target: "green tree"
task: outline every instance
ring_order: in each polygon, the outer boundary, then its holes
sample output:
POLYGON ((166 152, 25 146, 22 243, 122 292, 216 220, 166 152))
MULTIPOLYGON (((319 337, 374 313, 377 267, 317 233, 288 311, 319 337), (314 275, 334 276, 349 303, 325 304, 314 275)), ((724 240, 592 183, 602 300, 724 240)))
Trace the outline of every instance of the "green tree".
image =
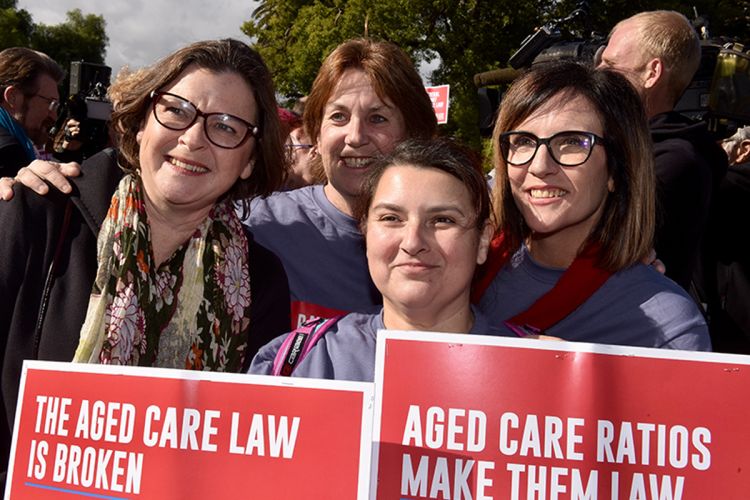
POLYGON ((690 1, 678 0, 610 0, 606 2, 592 2, 592 18, 595 28, 602 33, 606 33, 620 20, 642 11, 662 9, 674 10, 683 14, 692 20, 698 15, 709 22, 709 34, 713 37, 724 37, 735 38, 750 44, 750 0, 694 0, 690 1))
POLYGON ((19 46, 27 46, 33 29, 33 21, 30 14, 25 10, 19 10, 15 8, 16 4, 15 0, 12 1, 4 0, 0 2, 0 48, 19 46))
POLYGON ((101 15, 84 14, 78 9, 67 12, 65 22, 55 25, 36 24, 26 10, 16 8, 16 0, 0 0, 0 50, 14 46, 26 46, 46 53, 65 69, 69 68, 70 62, 80 60, 96 63, 103 63, 108 42, 106 31, 106 23, 101 15))
MULTIPOLYGON (((506 66, 509 57, 535 28, 555 19, 562 19, 582 2, 573 0, 430 0, 262 0, 242 29, 251 38, 273 72, 279 93, 290 97, 307 94, 321 62, 336 45, 351 37, 366 36, 391 41, 402 47, 417 64, 439 62, 429 78, 429 84, 451 84, 450 123, 442 129, 479 148, 477 89, 472 79, 476 73, 506 66)), ((591 11, 570 26, 579 36, 588 37, 595 31, 604 36, 616 22, 640 11, 663 8, 676 10, 692 18, 694 4, 701 15, 710 15, 711 34, 735 36, 750 42, 748 27, 749 0, 694 0, 690 2, 671 0, 610 0, 603 2, 591 2, 591 11)))
POLYGON ((65 22, 55 25, 37 24, 31 38, 31 47, 46 53, 66 69, 71 61, 81 60, 94 63, 103 63, 108 39, 105 28, 105 22, 102 16, 91 14, 84 15, 79 8, 67 12, 65 22))
POLYGON ((525 0, 529 7, 519 12, 511 0, 394 0, 373 2, 366 0, 335 1, 265 0, 254 12, 251 20, 243 24, 243 31, 256 41, 256 46, 274 72, 276 84, 281 93, 289 96, 307 93, 323 59, 336 45, 351 37, 366 36, 391 41, 402 47, 417 64, 440 60, 439 68, 430 76, 431 84, 451 84, 450 123, 445 132, 453 133, 478 147, 476 91, 473 81, 473 74, 495 67, 507 59, 508 54, 537 22, 537 18, 547 2, 534 0, 525 0))

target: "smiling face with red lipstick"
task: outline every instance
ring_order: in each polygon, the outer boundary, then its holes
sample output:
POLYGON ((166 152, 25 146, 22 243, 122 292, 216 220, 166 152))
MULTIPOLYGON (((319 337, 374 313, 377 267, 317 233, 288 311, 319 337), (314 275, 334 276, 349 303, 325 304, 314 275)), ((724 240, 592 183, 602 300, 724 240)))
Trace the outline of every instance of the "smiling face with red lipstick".
MULTIPOLYGON (((147 203, 161 212, 176 210, 207 214, 219 198, 226 194, 238 179, 247 179, 252 171, 252 158, 256 140, 251 133, 235 148, 221 147, 210 140, 206 134, 206 127, 214 127, 227 134, 228 122, 216 120, 212 117, 198 116, 192 124, 183 130, 173 130, 158 122, 156 113, 150 112, 147 116, 138 135, 140 166, 147 203)), ((248 123, 258 123, 257 108, 252 91, 247 83, 240 75, 230 72, 216 72, 190 65, 173 83, 160 90, 181 98, 175 102, 188 102, 203 113, 231 113, 231 119, 237 118, 248 123)), ((185 109, 171 105, 162 112, 174 114, 185 113, 185 109)), ((234 133, 245 134, 245 130, 234 130, 234 133)))

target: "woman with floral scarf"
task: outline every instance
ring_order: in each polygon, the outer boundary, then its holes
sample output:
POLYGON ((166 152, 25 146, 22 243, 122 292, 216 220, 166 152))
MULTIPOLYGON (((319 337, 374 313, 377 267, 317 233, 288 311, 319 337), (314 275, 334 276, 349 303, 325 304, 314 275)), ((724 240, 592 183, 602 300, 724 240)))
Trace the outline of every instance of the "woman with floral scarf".
POLYGON ((246 370, 255 350, 289 328, 289 295, 285 272, 276 256, 252 240, 252 234, 244 230, 234 210, 233 201, 268 195, 282 184, 285 172, 283 146, 271 77, 258 53, 236 40, 198 42, 173 53, 152 66, 117 78, 109 90, 113 105, 112 126, 118 150, 107 150, 85 162, 69 196, 56 192, 44 197, 17 185, 13 201, 0 204, 0 338, 3 402, 8 425, 0 426, 3 444, 8 442, 23 359, 38 359, 237 372, 246 370))

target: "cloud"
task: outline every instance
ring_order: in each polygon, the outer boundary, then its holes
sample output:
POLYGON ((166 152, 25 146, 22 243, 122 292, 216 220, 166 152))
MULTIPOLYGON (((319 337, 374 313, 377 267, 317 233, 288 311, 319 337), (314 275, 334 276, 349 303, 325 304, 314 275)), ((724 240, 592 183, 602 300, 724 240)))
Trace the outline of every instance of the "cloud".
POLYGON ((150 64, 178 48, 192 42, 207 39, 232 37, 247 42, 251 40, 240 31, 241 24, 250 19, 252 12, 257 6, 257 1, 229 0, 215 0, 211 2, 204 0, 104 0, 93 2, 89 0, 18 0, 17 8, 29 11, 36 23, 55 24, 63 22, 68 11, 78 8, 85 14, 102 15, 106 22, 106 30, 109 40, 105 63, 112 67, 114 75, 124 65, 136 68, 150 64))

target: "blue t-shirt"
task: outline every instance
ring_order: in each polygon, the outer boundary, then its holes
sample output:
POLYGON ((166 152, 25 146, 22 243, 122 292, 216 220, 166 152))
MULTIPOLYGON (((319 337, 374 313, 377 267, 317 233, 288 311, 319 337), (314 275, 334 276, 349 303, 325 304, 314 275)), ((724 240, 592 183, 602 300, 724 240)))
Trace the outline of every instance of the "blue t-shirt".
POLYGON ((292 307, 292 327, 300 325, 310 316, 331 317, 337 314, 352 312, 374 312, 381 306, 382 300, 369 275, 363 237, 355 220, 334 207, 326 197, 321 184, 284 192, 277 192, 264 199, 257 198, 252 201, 249 216, 242 221, 248 224, 256 240, 279 256, 288 276, 292 307))
MULTIPOLYGON (((385 328, 381 311, 376 314, 351 313, 342 318, 325 332, 305 358, 299 362, 291 376, 300 377, 373 382, 374 378, 377 331, 385 328)), ((275 358, 288 333, 275 339, 262 348, 251 362, 249 374, 272 375, 275 358)), ((475 320, 469 334, 508 336, 513 335, 490 325, 487 320, 477 309, 473 308, 475 320)))
MULTIPOLYGON (((544 333, 567 340, 617 345, 711 351, 710 337, 704 318, 691 298, 678 285, 648 266, 638 264, 613 274, 582 306, 544 333)), ((526 247, 522 246, 495 278, 480 301, 479 308, 493 325, 505 328, 503 322, 526 310, 540 297, 550 290, 564 273, 564 269, 554 269, 543 266, 533 260, 526 247)))

